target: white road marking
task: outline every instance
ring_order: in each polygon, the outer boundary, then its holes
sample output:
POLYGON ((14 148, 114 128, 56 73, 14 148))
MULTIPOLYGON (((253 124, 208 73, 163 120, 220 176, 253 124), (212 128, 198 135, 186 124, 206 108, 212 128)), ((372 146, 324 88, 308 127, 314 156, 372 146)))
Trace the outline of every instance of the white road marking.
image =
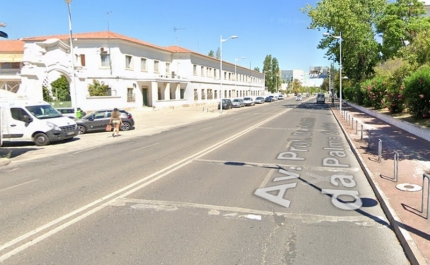
POLYGON ((40 179, 35 179, 33 180, 19 184, 3 189, 0 190, 0 192, 1 192, 11 189, 24 185, 31 183, 40 179))
POLYGON ((262 183, 260 184, 259 189, 266 187, 267 184, 271 178, 272 174, 276 171, 273 169, 271 170, 270 170, 268 174, 266 176, 262 183))
POLYGON ((129 151, 136 151, 148 148, 159 144, 159 142, 146 146, 140 147, 129 151))
POLYGON ((116 191, 58 218, 25 234, 22 235, 0 246, 0 251, 10 247, 53 226, 65 221, 73 216, 78 215, 73 219, 66 222, 23 244, 0 256, 0 263, 6 260, 12 256, 26 249, 68 227, 99 211, 117 199, 127 196, 166 176, 192 162, 194 159, 199 158, 213 151, 238 138, 266 123, 290 111, 292 109, 287 109, 272 116, 244 130, 221 141, 209 147, 160 170, 133 183, 116 191))
MULTIPOLYGON (((246 208, 215 205, 204 204, 183 202, 179 202, 155 200, 151 200, 127 198, 119 198, 118 201, 114 201, 109 205, 114 206, 125 206, 128 204, 135 204, 131 206, 134 209, 158 209, 160 210, 173 208, 177 209, 181 208, 202 209, 209 210, 209 215, 220 215, 222 212, 224 217, 233 217, 242 214, 242 217, 251 218, 260 218, 263 216, 282 216, 294 220, 299 220, 305 223, 336 222, 343 222, 360 223, 362 226, 365 222, 369 227, 371 223, 376 224, 377 222, 365 216, 360 215, 354 216, 335 216, 311 214, 291 212, 292 213, 259 210, 246 208)), ((379 217, 382 220, 386 221, 385 218, 379 217)))

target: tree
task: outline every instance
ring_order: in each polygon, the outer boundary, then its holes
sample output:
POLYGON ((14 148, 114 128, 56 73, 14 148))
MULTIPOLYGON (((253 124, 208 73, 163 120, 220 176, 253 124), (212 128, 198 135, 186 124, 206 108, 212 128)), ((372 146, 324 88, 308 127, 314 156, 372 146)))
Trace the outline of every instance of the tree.
POLYGON ((221 52, 219 46, 216 52, 216 59, 220 59, 221 57, 221 52))
POLYGON ((280 89, 279 88, 281 85, 280 70, 278 61, 276 57, 273 57, 272 60, 271 68, 272 76, 274 80, 273 82, 274 88, 271 92, 276 92, 280 89))
POLYGON ((265 76, 265 87, 267 87, 269 91, 271 91, 273 86, 272 85, 273 79, 272 77, 273 75, 271 71, 272 67, 272 56, 267 54, 263 63, 263 72, 265 76))
POLYGON ((252 70, 259 72, 260 72, 260 68, 258 67, 254 67, 254 69, 252 70))
POLYGON ((302 88, 302 82, 301 84, 300 80, 296 79, 294 79, 292 85, 292 89, 294 94, 297 95, 302 88))
POLYGON ((52 102, 54 101, 52 97, 51 96, 50 92, 46 87, 42 87, 43 93, 43 100, 47 102, 52 102))
MULTIPOLYGON (((383 15, 384 8, 387 5, 386 0, 368 0, 364 1, 350 0, 323 0, 318 2, 315 8, 308 4, 308 5, 300 10, 305 13, 313 20, 308 28, 320 30, 323 29, 331 33, 336 36, 342 35, 342 56, 343 72, 351 79, 359 81, 364 79, 368 76, 373 74, 373 67, 380 61, 379 48, 378 44, 375 38, 375 26, 383 15)), ((340 44, 338 39, 329 36, 322 39, 317 48, 327 50, 327 56, 332 59, 340 63, 340 44)))
POLYGON ((109 91, 111 88, 103 82, 97 81, 99 80, 94 79, 92 84, 90 84, 88 85, 88 89, 90 96, 107 96, 109 95, 109 91))
POLYGON ((71 101, 70 91, 70 87, 69 83, 64 75, 62 75, 62 76, 53 82, 51 84, 51 91, 53 95, 56 99, 58 101, 71 101))
POLYGON ((208 56, 213 57, 215 57, 214 51, 212 50, 210 50, 208 54, 208 56))
POLYGON ((430 30, 426 30, 418 33, 417 34, 413 41, 410 45, 403 47, 399 49, 399 55, 407 60, 412 64, 415 64, 419 66, 426 64, 430 64, 430 30))
POLYGON ((408 43, 413 43, 418 34, 423 31, 430 29, 430 18, 421 16, 426 13, 423 4, 421 0, 396 0, 398 1, 388 3, 387 7, 385 10, 384 14, 376 26, 377 32, 381 34, 383 38, 383 42, 381 46, 382 55, 384 60, 398 56, 398 51, 408 43))

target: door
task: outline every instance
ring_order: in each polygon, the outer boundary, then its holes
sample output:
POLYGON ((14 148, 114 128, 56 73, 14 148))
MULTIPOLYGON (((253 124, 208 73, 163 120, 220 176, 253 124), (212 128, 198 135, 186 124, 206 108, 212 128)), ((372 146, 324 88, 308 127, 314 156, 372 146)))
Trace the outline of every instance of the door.
MULTIPOLYGON (((24 109, 20 108, 10 108, 10 117, 5 117, 6 119, 6 133, 3 134, 3 136, 6 140, 7 137, 10 141, 23 139, 25 135, 25 132, 29 130, 25 129, 29 126, 28 122, 24 120, 24 115, 30 116, 24 109)), ((4 116, 8 116, 7 112, 6 115, 4 116)))
POLYGON ((148 106, 148 89, 146 88, 142 88, 143 102, 143 106, 148 106))

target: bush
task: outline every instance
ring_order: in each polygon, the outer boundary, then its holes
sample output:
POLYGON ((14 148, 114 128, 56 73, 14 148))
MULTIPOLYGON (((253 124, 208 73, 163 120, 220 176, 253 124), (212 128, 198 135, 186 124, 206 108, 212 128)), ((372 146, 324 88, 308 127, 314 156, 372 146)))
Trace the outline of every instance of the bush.
POLYGON ((395 83, 389 82, 392 84, 388 85, 387 91, 385 97, 385 105, 388 109, 390 113, 401 113, 404 109, 405 105, 404 104, 404 98, 403 93, 404 87, 403 85, 399 85, 395 83))
POLYGON ((410 113, 417 119, 425 119, 430 117, 430 66, 423 66, 414 73, 405 79, 405 83, 404 94, 405 100, 410 113))
POLYGON ((362 84, 361 89, 362 92, 364 96, 363 102, 366 107, 372 106, 373 108, 377 109, 381 109, 385 106, 385 102, 384 98, 386 94, 387 87, 387 83, 385 78, 379 77, 374 77, 374 78, 367 80, 362 84))
POLYGON ((90 84, 88 85, 88 89, 90 96, 109 96, 109 95, 111 88, 103 82, 99 82, 99 81, 94 79, 92 84, 90 84))

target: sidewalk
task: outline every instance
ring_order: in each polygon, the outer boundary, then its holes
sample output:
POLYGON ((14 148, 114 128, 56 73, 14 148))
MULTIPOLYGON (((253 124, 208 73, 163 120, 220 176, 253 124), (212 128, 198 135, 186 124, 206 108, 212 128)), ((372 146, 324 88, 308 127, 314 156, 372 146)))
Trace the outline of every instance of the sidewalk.
POLYGON ((413 264, 430 264, 430 216, 426 220, 428 195, 427 180, 424 186, 424 209, 421 213, 422 191, 423 173, 430 174, 430 142, 416 136, 349 106, 343 105, 341 114, 338 108, 331 108, 347 136, 351 146, 376 193, 378 198, 407 254, 413 264), (395 181, 394 164, 394 156, 396 150, 399 154, 398 171, 398 182, 395 181), (379 147, 380 139, 382 144, 381 161, 378 161, 379 147), (364 129, 362 140, 361 138, 361 123, 364 129), (368 129, 371 130, 369 142, 368 129), (358 131, 356 129, 358 122, 358 131), (402 186, 397 188, 398 184, 402 186))
POLYGON ((121 131, 119 137, 112 137, 112 133, 104 132, 88 133, 76 136, 72 141, 53 143, 47 146, 36 146, 32 143, 9 143, 0 149, 0 166, 18 163, 43 157, 59 155, 69 152, 76 154, 84 150, 96 148, 98 146, 121 142, 137 136, 145 136, 160 133, 175 127, 181 126, 203 120, 219 117, 220 115, 228 115, 240 109, 223 110, 223 114, 220 114, 216 104, 208 104, 208 105, 174 108, 155 109, 149 108, 144 108, 131 110, 135 124, 134 128, 128 131, 121 131), (6 158, 10 155, 10 159, 6 158))

